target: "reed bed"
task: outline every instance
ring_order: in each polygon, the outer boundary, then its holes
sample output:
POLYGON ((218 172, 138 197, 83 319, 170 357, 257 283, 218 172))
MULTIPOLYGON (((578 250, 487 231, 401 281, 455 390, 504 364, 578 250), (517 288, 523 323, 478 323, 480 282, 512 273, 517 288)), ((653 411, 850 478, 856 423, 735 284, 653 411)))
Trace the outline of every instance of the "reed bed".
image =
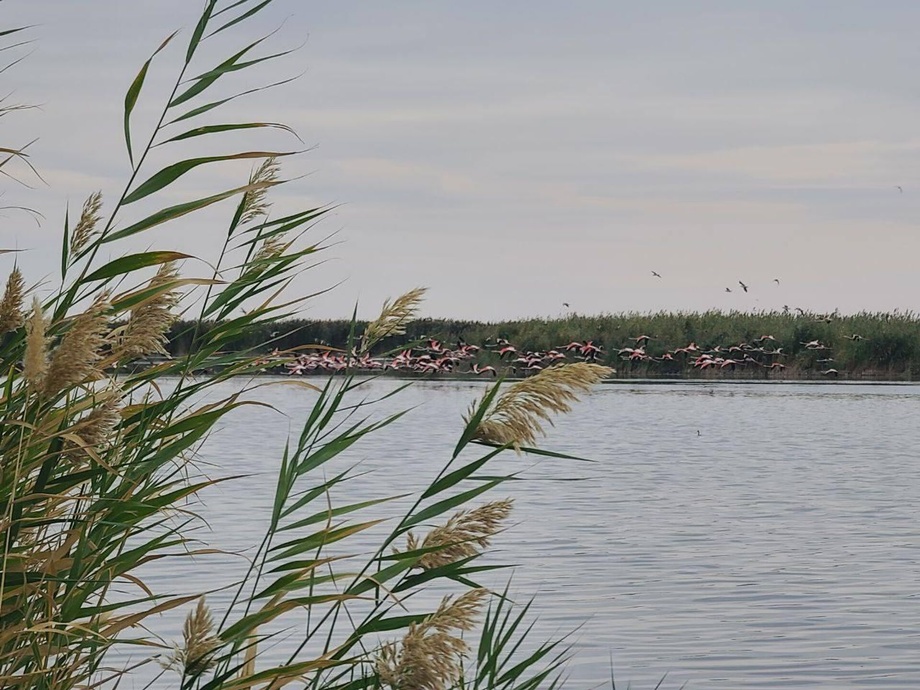
MULTIPOLYGON (((169 688, 239 690, 302 687, 336 690, 559 687, 568 650, 562 640, 527 641, 528 607, 479 584, 482 555, 513 509, 501 489, 511 477, 495 473, 490 461, 507 450, 554 455, 531 447, 544 424, 609 372, 599 365, 562 365, 520 384, 494 384, 458 424, 462 434, 433 478, 411 494, 411 507, 387 527, 374 553, 347 557, 349 539, 383 523, 374 510, 394 497, 334 505, 328 498, 346 488, 354 473, 329 471, 332 462, 357 443, 373 443, 373 432, 412 416, 379 416, 349 368, 309 386, 316 402, 277 460, 277 480, 269 522, 227 607, 217 610, 200 590, 155 590, 143 579, 144 567, 164 559, 189 559, 208 569, 208 549, 191 499, 216 481, 199 467, 218 422, 260 401, 253 376, 261 371, 264 351, 306 298, 286 298, 283 289, 323 247, 308 234, 326 208, 309 208, 283 215, 272 214, 272 188, 285 183, 279 161, 296 159, 297 150, 261 147, 260 134, 292 130, 269 119, 242 123, 221 119, 222 106, 236 74, 265 67, 275 70, 288 51, 270 52, 263 37, 246 36, 271 0, 207 0, 193 30, 165 38, 133 78, 124 98, 124 143, 130 172, 121 191, 90 194, 80 213, 64 222, 59 280, 36 291, 10 258, 0 310, 0 356, 3 366, 0 439, 0 688, 62 690, 136 685, 153 673, 169 688), (224 244, 204 263, 164 247, 157 231, 206 209, 225 211, 224 244), (145 97, 145 78, 168 50, 180 56, 174 86, 151 130, 140 130, 131 115, 145 97), (186 172, 241 161, 253 163, 252 173, 236 185, 165 204, 163 191, 173 199, 186 172), (287 661, 268 664, 262 655, 278 626, 299 632, 287 661), (186 620, 180 639, 161 639, 152 633, 160 613, 183 610, 186 620), (217 35, 240 46, 225 59, 202 58, 202 46, 217 35), (116 668, 106 660, 118 648, 140 650, 143 659, 130 668, 116 668), (425 608, 415 595, 436 586, 453 591, 438 606, 425 608), (203 158, 183 157, 185 142, 204 140, 217 152, 203 158), (148 155, 154 146, 172 161, 151 169, 148 155), (154 249, 129 254, 125 244, 138 239, 154 249), (131 366, 139 358, 158 358, 155 365, 137 370, 131 366), (215 366, 211 377, 194 376, 203 366, 215 366), (213 268, 201 276, 189 271, 202 264, 213 268), (194 317, 177 327, 180 312, 194 317)), ((345 350, 391 348, 407 329, 423 293, 416 289, 386 305, 372 326, 349 323, 345 350)), ((24 159, 23 150, 7 146, 8 162, 24 159)), ((2 34, 17 41, 20 29, 2 34)))
MULTIPOLYGON (((864 312, 847 315, 790 311, 771 312, 710 311, 607 314, 596 316, 574 315, 563 318, 491 322, 462 321, 430 318, 410 320, 403 333, 388 340, 386 350, 412 346, 433 338, 451 346, 459 340, 486 347, 480 354, 480 362, 497 365, 502 362, 487 347, 504 337, 520 350, 545 351, 565 346, 568 342, 590 340, 604 347, 605 353, 596 361, 615 368, 619 377, 690 376, 704 377, 821 378, 821 371, 833 367, 849 378, 912 380, 920 379, 920 315, 910 311, 864 312), (744 371, 698 371, 687 357, 666 364, 625 362, 618 354, 619 349, 636 345, 631 339, 643 335, 652 336, 646 347, 649 355, 658 357, 694 342, 703 350, 752 342, 765 335, 772 335, 771 348, 782 348, 783 373, 748 368, 744 371), (817 339, 829 350, 811 351, 805 344, 817 339)), ((352 326, 348 320, 304 320, 294 319, 228 344, 229 349, 252 348, 261 337, 265 349, 300 350, 318 345, 344 349, 352 326)), ((187 351, 189 334, 196 324, 181 321, 170 332, 169 348, 175 355, 187 351)))

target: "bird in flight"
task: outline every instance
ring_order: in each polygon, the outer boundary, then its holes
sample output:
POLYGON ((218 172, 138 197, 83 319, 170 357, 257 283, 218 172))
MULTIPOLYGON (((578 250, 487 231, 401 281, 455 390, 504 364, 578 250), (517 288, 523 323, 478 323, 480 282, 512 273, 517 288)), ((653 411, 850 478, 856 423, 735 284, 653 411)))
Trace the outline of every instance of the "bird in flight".
POLYGON ((570 306, 571 305, 567 302, 564 302, 562 303, 564 307, 569 308, 570 306))
POLYGON ((726 287, 725 290, 725 292, 730 293, 733 291, 728 287, 726 287))
POLYGON ((773 281, 774 282, 778 285, 780 285, 780 280, 778 278, 774 278, 773 281))
POLYGON ((656 271, 652 270, 651 272, 652 276, 659 278, 663 277, 658 273, 656 271))
POLYGON ((898 189, 899 193, 903 193, 903 190, 901 186, 899 185, 894 186, 898 189))
POLYGON ((748 291, 748 286, 741 281, 739 280, 738 282, 741 287, 746 294, 748 291))

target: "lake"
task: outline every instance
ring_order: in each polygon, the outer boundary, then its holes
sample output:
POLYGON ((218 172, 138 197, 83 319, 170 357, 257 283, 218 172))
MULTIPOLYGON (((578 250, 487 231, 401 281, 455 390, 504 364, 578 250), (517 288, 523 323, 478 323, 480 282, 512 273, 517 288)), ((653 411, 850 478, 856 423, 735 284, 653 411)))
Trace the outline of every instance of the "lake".
MULTIPOLYGON (((512 590, 519 601, 536 594, 535 639, 574 631, 568 688, 610 687, 611 663, 618 687, 651 688, 667 673, 662 688, 716 689, 759 688, 920 688, 920 442, 920 387, 904 385, 761 383, 626 383, 602 384, 551 430, 542 447, 590 458, 592 463, 506 454, 500 469, 521 469, 526 480, 505 486, 496 495, 516 498, 511 527, 490 548, 488 562, 515 564, 512 590)), ((249 478, 207 490, 202 511, 215 534, 198 536, 229 550, 242 550, 259 540, 286 434, 296 433, 314 398, 300 387, 262 387, 256 395, 278 409, 250 408, 227 418, 200 454, 211 477, 247 473, 249 478)), ((462 427, 461 415, 487 384, 479 381, 421 381, 378 406, 380 413, 414 407, 405 418, 353 447, 336 467, 357 464, 366 474, 336 501, 353 501, 423 488, 449 456, 462 427)), ((153 584, 210 587, 229 581, 241 565, 240 558, 155 566, 148 576, 153 584)), ((368 383, 366 393, 378 397, 402 382, 382 378, 368 383)), ((166 617, 163 630, 177 633, 182 616, 166 617)), ((500 588, 511 573, 491 573, 489 583, 500 588)), ((399 505, 372 510, 392 515, 399 505)), ((222 593, 210 599, 219 609, 222 593)))

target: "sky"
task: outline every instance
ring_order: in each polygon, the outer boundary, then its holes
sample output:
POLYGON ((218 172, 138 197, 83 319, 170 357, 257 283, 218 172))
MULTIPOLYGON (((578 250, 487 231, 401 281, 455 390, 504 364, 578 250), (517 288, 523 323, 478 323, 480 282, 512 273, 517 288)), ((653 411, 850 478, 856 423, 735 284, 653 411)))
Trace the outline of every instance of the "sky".
MULTIPOLYGON (((292 84, 234 101, 222 111, 222 121, 275 120, 294 127, 304 144, 278 131, 261 138, 245 133, 226 138, 222 150, 280 147, 309 149, 284 163, 285 175, 298 178, 274 191, 277 211, 330 204, 336 207, 310 234, 330 241, 322 264, 298 278, 293 291, 304 294, 336 286, 305 306, 305 318, 331 318, 375 315, 383 301, 419 285, 430 288, 422 315, 484 320, 661 310, 804 308, 819 312, 914 310, 920 284, 920 115, 918 2, 904 1, 622 2, 618 1, 384 2, 276 0, 266 11, 209 44, 198 67, 203 72, 249 42, 277 28, 262 53, 295 50, 269 67, 228 76, 213 92, 221 96, 299 74, 292 84)), ((170 32, 183 30, 155 62, 135 113, 135 141, 147 137, 202 5, 187 0, 129 3, 118 0, 11 0, 4 4, 6 24, 32 24, 25 60, 1 74, 9 100, 39 107, 4 117, 4 145, 26 144, 42 181, 23 173, 24 185, 4 180, 2 204, 33 207, 44 215, 40 223, 9 209, 0 216, 0 247, 21 249, 16 256, 31 282, 54 285, 65 208, 75 211, 93 190, 117 199, 130 171, 122 134, 124 93, 142 64, 170 32)), ((186 262, 185 273, 205 274, 221 243, 229 210, 224 207, 113 250, 124 253, 155 247, 181 250, 204 260, 186 262)), ((167 204, 245 182, 249 164, 190 175, 160 197, 167 204)), ((149 162, 164 165, 203 149, 159 148, 149 162)))

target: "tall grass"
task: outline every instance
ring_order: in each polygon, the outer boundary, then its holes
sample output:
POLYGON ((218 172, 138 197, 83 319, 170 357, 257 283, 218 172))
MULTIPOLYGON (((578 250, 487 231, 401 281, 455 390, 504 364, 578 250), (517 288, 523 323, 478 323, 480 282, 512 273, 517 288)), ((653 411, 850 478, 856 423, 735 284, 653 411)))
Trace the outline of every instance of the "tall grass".
MULTIPOLYGON (((479 586, 480 555, 505 522, 511 507, 499 491, 509 478, 488 467, 506 449, 553 454, 530 448, 543 421, 610 371, 589 363, 557 368, 523 386, 492 386, 467 412, 458 442, 435 477, 411 496, 411 508, 386 526, 373 510, 394 497, 337 505, 328 502, 333 487, 348 487, 353 472, 327 472, 332 460, 403 415, 377 416, 350 370, 311 385, 316 402, 279 457, 270 519, 227 608, 215 611, 200 590, 160 592, 144 581, 145 567, 162 560, 191 558, 206 569, 209 549, 189 534, 200 522, 189 499, 213 483, 197 466, 219 421, 259 401, 250 377, 260 370, 266 330, 295 314, 304 298, 285 298, 284 289, 322 247, 306 234, 325 209, 312 207, 277 217, 271 213, 271 189, 283 183, 279 163, 297 150, 258 147, 260 132, 291 129, 269 120, 240 123, 220 118, 228 97, 214 95, 214 84, 229 85, 238 73, 277 63, 287 52, 265 53, 266 37, 244 38, 247 29, 272 0, 208 0, 183 45, 175 33, 158 46, 131 81, 124 98, 124 143, 131 172, 117 194, 94 194, 64 223, 58 280, 47 293, 32 289, 11 260, 0 310, 2 375, 0 446, 0 688, 60 689, 114 686, 138 670, 106 663, 115 649, 147 651, 139 666, 159 661, 168 686, 204 690, 297 687, 327 688, 530 688, 558 686, 567 648, 559 641, 521 643, 527 632, 526 614, 503 593, 479 586), (160 246, 159 230, 208 209, 226 212, 222 244, 205 275, 190 274, 186 255, 160 246), (180 67, 150 131, 138 130, 131 115, 146 94, 146 77, 166 51, 178 52, 180 67), (170 204, 188 171, 251 160, 254 172, 237 184, 170 204), (193 315, 182 354, 136 372, 126 366, 136 359, 164 353, 168 331, 180 312, 193 315), (285 662, 268 663, 262 654, 281 623, 301 632, 285 662), (146 631, 157 616, 172 609, 186 612, 181 640, 160 640, 146 631), (349 539, 381 524, 387 528, 374 553, 347 557, 349 539), (201 47, 217 35, 241 46, 227 58, 205 63, 201 47), (417 606, 414 594, 437 585, 454 591, 434 607, 417 606), (204 140, 219 153, 191 159, 182 152, 187 142, 204 140), (243 150, 229 145, 241 135, 255 143, 243 150), (151 168, 153 147, 170 161, 151 168), (193 375, 206 364, 218 367, 210 378, 193 375), (155 249, 126 253, 138 241, 155 249)), ((410 291, 364 330, 350 325, 346 348, 372 348, 401 332, 422 294, 410 291)), ((8 160, 24 160, 24 152, 8 146, 8 160)))
MULTIPOLYGON (((812 376, 831 366, 852 377, 920 379, 920 316, 910 311, 823 315, 805 312, 675 312, 604 314, 596 316, 571 315, 565 318, 483 322, 425 318, 407 322, 405 333, 386 341, 390 349, 434 338, 452 346, 460 339, 475 345, 495 343, 498 338, 506 338, 520 350, 543 351, 561 347, 572 341, 593 340, 607 351, 598 361, 617 368, 619 376, 668 375, 701 375, 687 358, 666 365, 625 363, 617 354, 619 349, 636 344, 631 339, 645 334, 654 338, 645 346, 649 354, 656 357, 694 342, 704 350, 753 342, 766 334, 775 337, 769 348, 783 348, 779 360, 787 366, 784 376, 812 376), (830 350, 812 351, 804 345, 815 339, 828 346, 830 350), (833 357, 832 364, 821 361, 833 357)), ((352 326, 347 320, 308 320, 291 319, 227 344, 230 349, 244 349, 266 342, 265 351, 296 349, 318 344, 343 348, 352 326)), ((169 349, 178 355, 187 351, 194 324, 182 322, 171 328, 169 349)), ((742 374, 767 376, 766 371, 749 368, 742 374)), ((483 361, 498 364, 485 350, 479 354, 483 361)))

